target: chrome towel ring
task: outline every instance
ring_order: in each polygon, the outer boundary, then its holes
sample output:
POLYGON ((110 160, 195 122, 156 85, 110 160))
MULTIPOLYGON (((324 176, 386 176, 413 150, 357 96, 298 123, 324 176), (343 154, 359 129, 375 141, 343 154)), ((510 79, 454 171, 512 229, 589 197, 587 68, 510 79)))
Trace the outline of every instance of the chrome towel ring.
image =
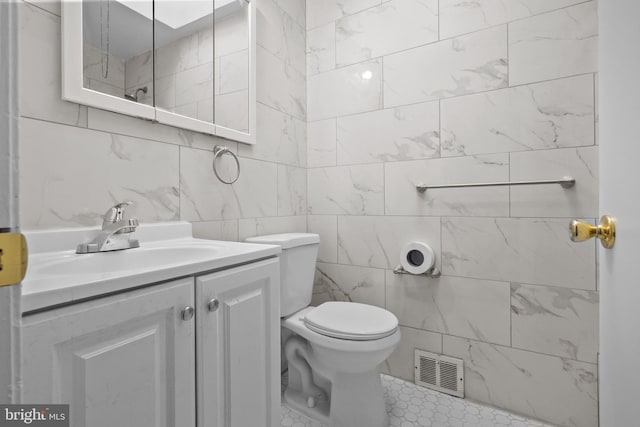
POLYGON ((238 179, 240 175, 240 165, 239 160, 235 153, 232 152, 228 147, 222 146, 214 146, 213 151, 214 155, 212 163, 212 167, 215 174, 218 179, 222 182, 226 184, 231 184, 235 183, 238 179), (234 180, 227 181, 222 178, 219 174, 216 168, 216 160, 224 154, 230 154, 235 160, 237 167, 237 175, 234 180))

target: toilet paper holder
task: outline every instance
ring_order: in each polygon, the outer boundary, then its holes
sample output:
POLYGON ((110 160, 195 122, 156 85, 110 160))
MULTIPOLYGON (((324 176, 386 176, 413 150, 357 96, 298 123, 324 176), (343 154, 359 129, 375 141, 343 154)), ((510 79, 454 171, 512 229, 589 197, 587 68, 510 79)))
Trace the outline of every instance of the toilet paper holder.
POLYGON ((403 245, 400 252, 400 264, 393 269, 394 274, 408 274, 416 276, 425 276, 435 278, 439 277, 441 273, 436 266, 436 255, 434 250, 428 243, 417 241, 412 241, 403 245))
POLYGON ((418 276, 425 276, 433 278, 437 278, 441 276, 441 272, 438 268, 434 266, 430 269, 423 273, 419 274, 411 273, 407 271, 400 265, 399 265, 393 269, 393 273, 396 274, 406 274, 418 276))

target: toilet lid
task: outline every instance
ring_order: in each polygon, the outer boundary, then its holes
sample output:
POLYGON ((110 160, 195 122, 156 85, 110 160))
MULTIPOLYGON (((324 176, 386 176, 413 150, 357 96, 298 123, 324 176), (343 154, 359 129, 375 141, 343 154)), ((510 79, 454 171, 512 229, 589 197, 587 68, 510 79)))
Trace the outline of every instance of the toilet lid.
POLYGON ((305 324, 310 330, 330 337, 351 340, 371 340, 380 339, 393 334, 398 328, 398 320, 395 315, 384 309, 371 305, 349 302, 340 302, 334 301, 324 303, 307 313, 304 319, 305 324))

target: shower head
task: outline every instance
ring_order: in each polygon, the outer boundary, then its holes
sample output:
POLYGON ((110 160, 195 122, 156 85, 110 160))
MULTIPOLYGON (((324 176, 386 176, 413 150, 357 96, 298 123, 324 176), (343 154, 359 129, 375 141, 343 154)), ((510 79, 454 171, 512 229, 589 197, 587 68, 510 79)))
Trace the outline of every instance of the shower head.
POLYGON ((139 93, 141 92, 145 94, 149 91, 148 90, 147 86, 146 86, 136 89, 129 94, 124 94, 125 99, 127 99, 135 102, 139 102, 139 93))

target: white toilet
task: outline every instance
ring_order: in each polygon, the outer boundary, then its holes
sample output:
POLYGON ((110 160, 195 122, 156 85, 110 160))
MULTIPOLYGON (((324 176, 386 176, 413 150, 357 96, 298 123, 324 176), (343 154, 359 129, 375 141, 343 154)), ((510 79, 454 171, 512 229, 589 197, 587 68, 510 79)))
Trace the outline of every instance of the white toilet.
POLYGON ((392 352, 401 339, 397 318, 385 309, 369 305, 349 302, 328 302, 316 307, 308 307, 311 301, 315 266, 320 237, 316 234, 288 233, 248 238, 247 242, 279 245, 282 249, 281 261, 281 308, 282 326, 293 333, 285 342, 285 352, 289 368, 289 381, 284 396, 285 401, 292 407, 314 419, 332 427, 389 427, 389 420, 386 410, 381 382, 377 368, 392 352))

